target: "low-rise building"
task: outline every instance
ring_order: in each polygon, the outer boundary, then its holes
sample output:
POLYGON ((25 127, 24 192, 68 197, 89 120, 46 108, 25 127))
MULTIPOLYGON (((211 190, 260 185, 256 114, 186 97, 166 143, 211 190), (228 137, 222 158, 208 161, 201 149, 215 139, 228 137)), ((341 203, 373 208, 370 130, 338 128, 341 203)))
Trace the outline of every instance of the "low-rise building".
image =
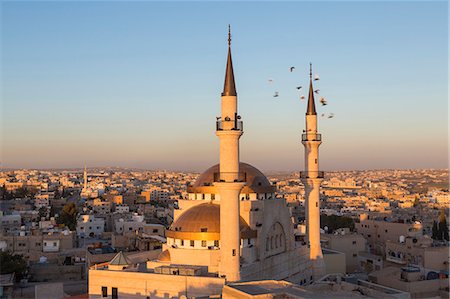
POLYGON ((365 238, 358 234, 352 233, 347 229, 341 229, 337 230, 335 234, 322 234, 321 236, 322 244, 323 248, 332 249, 344 253, 346 258, 346 273, 352 273, 359 270, 358 253, 366 251, 366 242, 365 238))
POLYGON ((105 220, 102 218, 96 217, 93 215, 80 215, 77 221, 77 225, 76 229, 78 237, 99 237, 105 230, 105 220))

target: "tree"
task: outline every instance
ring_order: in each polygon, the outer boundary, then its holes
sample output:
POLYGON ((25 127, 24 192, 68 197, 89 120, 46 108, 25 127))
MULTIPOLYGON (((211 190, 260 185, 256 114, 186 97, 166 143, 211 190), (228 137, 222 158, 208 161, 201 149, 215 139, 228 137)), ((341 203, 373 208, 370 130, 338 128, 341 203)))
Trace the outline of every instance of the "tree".
POLYGON ((438 238, 438 226, 436 221, 433 221, 432 232, 432 239, 437 240, 438 240, 439 236, 438 238))
POLYGON ((40 221, 42 217, 46 217, 47 215, 47 208, 45 207, 41 207, 41 209, 40 207, 38 211, 39 215, 38 213, 39 217, 39 219, 40 221))
POLYGON ((3 274, 15 273, 16 280, 19 281, 23 278, 26 272, 27 268, 27 263, 23 256, 22 255, 14 254, 8 251, 4 252, 0 252, 0 273, 3 274))
POLYGON ((449 240, 449 231, 446 219, 445 211, 442 209, 440 212, 439 216, 438 231, 438 239, 441 240, 449 240))
POLYGON ((335 230, 341 228, 348 228, 352 231, 353 231, 355 226, 353 218, 344 216, 331 215, 329 216, 325 215, 321 215, 320 218, 321 227, 323 227, 327 226, 328 228, 328 232, 331 233, 335 230))
POLYGON ((71 231, 75 230, 76 226, 77 213, 78 213, 77 209, 74 203, 72 202, 68 202, 63 208, 60 215, 57 220, 57 223, 66 225, 71 231))

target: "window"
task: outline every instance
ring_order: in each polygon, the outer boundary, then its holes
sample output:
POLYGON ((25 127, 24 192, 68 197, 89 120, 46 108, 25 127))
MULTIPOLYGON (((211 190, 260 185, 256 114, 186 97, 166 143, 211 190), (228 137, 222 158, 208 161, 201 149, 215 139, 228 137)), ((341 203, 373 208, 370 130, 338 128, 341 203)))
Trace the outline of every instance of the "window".
POLYGON ((250 245, 251 243, 251 239, 249 239, 251 238, 247 239, 247 244, 250 245))
POLYGON ((184 246, 184 240, 181 240, 181 246, 184 246))
POLYGON ((194 244, 194 240, 190 240, 190 246, 193 247, 194 247, 195 243, 194 244))
POLYGON ((112 297, 110 298, 114 299, 118 299, 118 289, 113 287, 112 290, 112 297))
POLYGON ((47 246, 47 242, 44 242, 44 246, 47 246))
POLYGON ((153 229, 153 233, 158 233, 158 229, 153 229))
POLYGON ((316 207, 318 207, 318 202, 316 202, 316 207))
POLYGON ((353 241, 352 244, 355 245, 356 245, 356 241, 353 241))
POLYGON ((102 287, 102 296, 103 298, 108 296, 107 293, 107 287, 102 287))
POLYGON ((215 194, 211 194, 211 200, 215 200, 215 194))
POLYGON ((201 228, 201 232, 207 232, 207 228, 201 228))
POLYGON ((219 247, 219 240, 214 240, 214 245, 215 247, 219 247))
POLYGON ((236 256, 236 249, 232 249, 232 256, 236 256))
POLYGON ((202 240, 201 242, 201 246, 204 247, 206 247, 207 243, 207 241, 206 240, 202 240))
POLYGON ((354 252, 353 257, 357 257, 357 254, 355 253, 354 252))
POLYGON ((369 238, 371 238, 371 235, 369 234, 366 236, 369 238))
POLYGON ((97 228, 97 230, 101 228, 99 226, 95 227, 97 228))
POLYGON ((53 242, 53 246, 56 247, 57 246, 57 242, 53 242))
POLYGON ((93 227, 89 227, 89 230, 93 229, 91 228, 93 227))

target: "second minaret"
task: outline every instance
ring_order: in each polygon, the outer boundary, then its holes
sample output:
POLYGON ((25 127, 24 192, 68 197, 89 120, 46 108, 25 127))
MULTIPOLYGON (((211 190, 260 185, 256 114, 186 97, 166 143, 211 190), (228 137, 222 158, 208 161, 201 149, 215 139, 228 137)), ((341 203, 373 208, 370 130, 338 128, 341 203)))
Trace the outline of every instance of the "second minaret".
POLYGON ((305 171, 301 171, 301 179, 305 187, 305 199, 306 221, 307 239, 310 250, 310 258, 313 264, 313 274, 315 280, 324 274, 324 264, 320 241, 320 185, 324 175, 323 171, 319 171, 319 147, 322 142, 321 136, 318 132, 317 127, 317 115, 315 106, 313 85, 312 82, 312 65, 310 65, 310 79, 309 94, 306 115, 306 127, 302 137, 302 143, 305 148, 305 171))

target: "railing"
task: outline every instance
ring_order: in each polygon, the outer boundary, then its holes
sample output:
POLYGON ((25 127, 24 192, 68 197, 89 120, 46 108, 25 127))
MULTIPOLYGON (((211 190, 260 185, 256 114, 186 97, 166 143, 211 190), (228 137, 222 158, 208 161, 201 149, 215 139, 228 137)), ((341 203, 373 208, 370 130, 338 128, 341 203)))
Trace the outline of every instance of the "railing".
POLYGON ((220 120, 216 121, 216 130, 219 131, 226 130, 230 130, 243 131, 243 122, 236 119, 237 120, 226 120, 224 121, 220 120))
POLYGON ((316 178, 324 178, 324 171, 301 171, 300 173, 300 177, 301 179, 316 178))
POLYGON ((302 134, 302 141, 321 141, 321 134, 311 133, 306 133, 302 134))
POLYGON ((244 172, 215 172, 214 175, 213 180, 214 178, 214 182, 245 182, 246 180, 246 173, 244 172))

